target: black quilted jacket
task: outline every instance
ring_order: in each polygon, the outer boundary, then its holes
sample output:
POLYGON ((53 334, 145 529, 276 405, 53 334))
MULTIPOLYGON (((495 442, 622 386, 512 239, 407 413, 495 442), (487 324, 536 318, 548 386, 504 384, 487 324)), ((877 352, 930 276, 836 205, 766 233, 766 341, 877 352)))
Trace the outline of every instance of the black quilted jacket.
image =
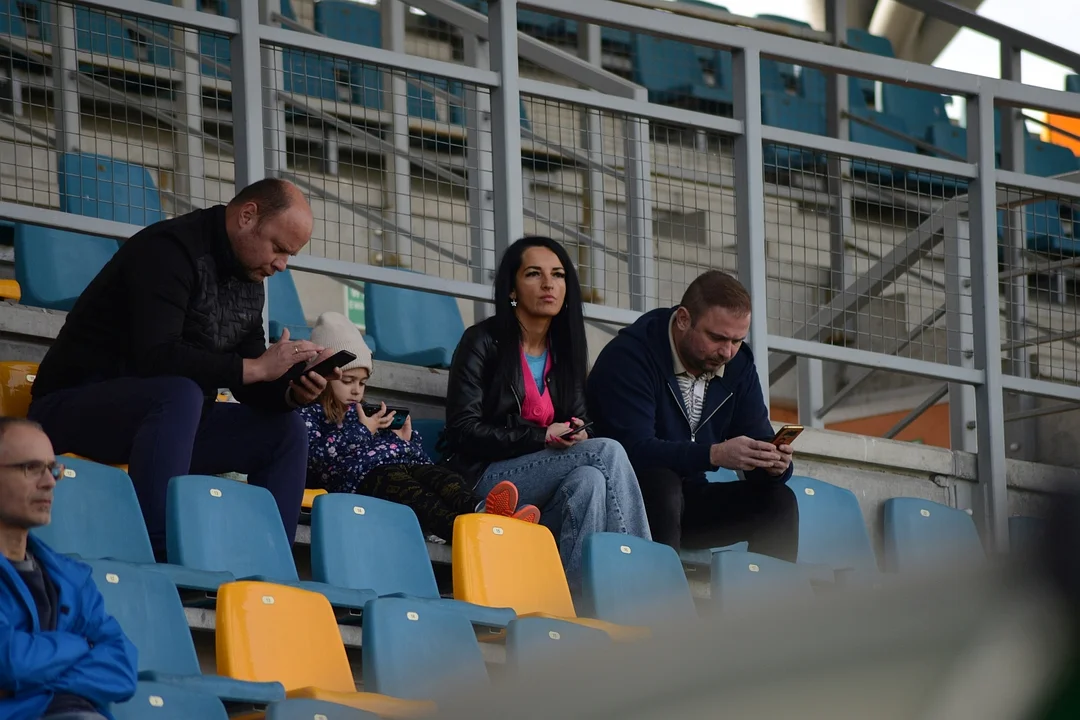
POLYGON ((80 296, 41 365, 33 389, 34 397, 82 384, 121 377, 180 376, 196 381, 210 399, 221 388, 230 388, 238 400, 269 410, 288 410, 282 381, 242 386, 243 358, 257 358, 265 349, 262 314, 264 299, 263 284, 248 280, 239 265, 226 234, 224 206, 216 206, 148 226, 125 243, 80 296))

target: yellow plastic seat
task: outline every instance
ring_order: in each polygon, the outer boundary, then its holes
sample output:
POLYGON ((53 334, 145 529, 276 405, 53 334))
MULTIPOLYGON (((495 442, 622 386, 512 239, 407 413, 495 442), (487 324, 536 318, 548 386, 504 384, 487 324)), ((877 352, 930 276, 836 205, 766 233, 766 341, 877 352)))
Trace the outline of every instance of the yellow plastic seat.
POLYGON ((37 363, 17 361, 0 362, 0 416, 25 418, 31 401, 31 389, 39 367, 37 363))
POLYGON ((554 537, 546 527, 501 516, 485 514, 460 515, 455 521, 452 545, 452 572, 455 599, 488 607, 510 607, 520 616, 536 616, 565 620, 604 631, 615 641, 628 641, 648 637, 650 633, 647 628, 624 626, 600 620, 577 617, 554 537))
POLYGON ((21 298, 21 289, 18 282, 13 279, 0 279, 0 299, 10 300, 18 303, 21 298))
POLYGON ((322 700, 372 712, 384 718, 413 718, 433 714, 436 708, 433 702, 405 700, 375 693, 357 692, 349 663, 332 607, 324 595, 296 588, 261 582, 242 581, 222 585, 218 591, 216 626, 216 659, 218 674, 241 680, 282 682, 288 697, 322 700))
POLYGON ((302 503, 302 508, 308 510, 312 509, 314 500, 317 497, 328 493, 325 489, 321 489, 305 488, 302 503))

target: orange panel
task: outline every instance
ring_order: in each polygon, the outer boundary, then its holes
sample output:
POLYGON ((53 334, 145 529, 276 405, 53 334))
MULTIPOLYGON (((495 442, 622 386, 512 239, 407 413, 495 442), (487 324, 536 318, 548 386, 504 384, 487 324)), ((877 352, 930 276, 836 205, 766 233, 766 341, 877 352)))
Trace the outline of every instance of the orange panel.
POLYGON ((558 550, 550 530, 543 526, 500 516, 484 514, 461 515, 455 520, 452 547, 454 595, 456 599, 490 607, 510 607, 518 614, 543 613, 573 619, 576 615, 558 550))
POLYGON ((31 388, 38 371, 38 363, 17 362, 0 362, 0 415, 7 417, 14 417, 25 418, 31 401, 31 388))
MULTIPOLYGON (((1056 115, 1048 115, 1046 122, 1061 130, 1080 136, 1080 118, 1056 115)), ((1044 128, 1042 134, 1044 140, 1068 148, 1075 154, 1080 154, 1080 141, 1044 128)))
POLYGON ((327 494, 326 489, 317 489, 305 488, 301 506, 306 509, 312 509, 314 500, 316 496, 327 494))

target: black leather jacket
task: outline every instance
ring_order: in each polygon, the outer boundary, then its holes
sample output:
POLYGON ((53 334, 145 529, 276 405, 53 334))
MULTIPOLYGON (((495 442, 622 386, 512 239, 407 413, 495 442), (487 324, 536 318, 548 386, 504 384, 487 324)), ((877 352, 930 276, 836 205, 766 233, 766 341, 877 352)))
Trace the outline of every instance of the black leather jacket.
MULTIPOLYGON (((519 368, 511 383, 495 384, 498 357, 496 341, 491 331, 492 323, 490 318, 466 329, 454 353, 448 381, 445 430, 439 442, 445 465, 460 473, 473 487, 491 462, 515 458, 545 449, 546 429, 529 423, 521 418, 521 405, 525 389, 523 375, 519 368)), ((567 422, 573 417, 587 421, 583 379, 573 394, 571 407, 559 407, 559 393, 554 392, 554 379, 549 375, 547 384, 555 405, 555 422, 567 422)))

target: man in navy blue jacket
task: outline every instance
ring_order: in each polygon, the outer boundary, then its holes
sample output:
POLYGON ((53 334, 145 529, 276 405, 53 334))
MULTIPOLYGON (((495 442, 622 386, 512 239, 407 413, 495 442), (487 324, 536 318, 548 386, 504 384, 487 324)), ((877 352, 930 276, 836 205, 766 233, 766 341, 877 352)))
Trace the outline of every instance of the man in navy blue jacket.
POLYGON ((103 601, 87 565, 56 553, 28 533, 31 528, 49 523, 55 479, 62 474, 48 437, 35 422, 0 417, 0 718, 15 720, 111 720, 110 705, 132 698, 137 682, 137 652, 114 618, 105 613, 103 601))
POLYGON ((678 307, 650 311, 619 333, 601 352, 587 382, 588 411, 598 435, 614 438, 623 445, 638 476, 654 540, 675 547, 718 547, 748 540, 751 550, 795 562, 798 539, 798 515, 795 497, 786 484, 792 473, 792 447, 769 443, 774 435, 750 348, 743 343, 750 327, 750 295, 736 279, 719 271, 708 271, 692 282, 678 307), (709 484, 704 473, 720 468, 743 471, 745 481, 709 484))

